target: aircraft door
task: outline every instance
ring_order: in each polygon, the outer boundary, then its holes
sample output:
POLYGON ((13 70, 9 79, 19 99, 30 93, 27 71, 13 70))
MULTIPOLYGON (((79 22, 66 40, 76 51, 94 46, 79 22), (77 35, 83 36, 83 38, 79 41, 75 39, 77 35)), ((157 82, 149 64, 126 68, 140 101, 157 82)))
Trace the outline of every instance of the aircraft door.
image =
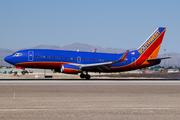
POLYGON ((81 57, 79 55, 77 58, 77 63, 80 63, 81 61, 81 57))
POLYGON ((131 63, 131 67, 134 67, 132 68, 136 67, 136 59, 137 58, 133 57, 131 59, 132 65, 131 63))
POLYGON ((34 53, 33 51, 28 51, 28 61, 33 61, 34 53))

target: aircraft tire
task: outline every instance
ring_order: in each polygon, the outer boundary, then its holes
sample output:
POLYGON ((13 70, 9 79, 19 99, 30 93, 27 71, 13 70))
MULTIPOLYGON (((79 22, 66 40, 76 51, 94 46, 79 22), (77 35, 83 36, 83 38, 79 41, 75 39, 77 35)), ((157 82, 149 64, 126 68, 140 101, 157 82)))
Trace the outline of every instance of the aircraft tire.
POLYGON ((85 79, 86 77, 86 80, 88 80, 90 79, 90 75, 86 75, 85 79))
POLYGON ((22 71, 22 75, 25 75, 25 71, 22 71))
POLYGON ((80 76, 81 78, 85 78, 85 74, 81 73, 80 76))

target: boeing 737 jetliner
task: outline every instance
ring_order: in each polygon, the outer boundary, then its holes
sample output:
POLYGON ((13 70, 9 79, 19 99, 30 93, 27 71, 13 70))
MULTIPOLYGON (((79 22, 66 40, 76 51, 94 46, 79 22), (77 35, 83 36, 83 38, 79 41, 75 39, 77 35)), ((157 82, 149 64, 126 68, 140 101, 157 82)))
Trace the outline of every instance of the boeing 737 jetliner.
POLYGON ((91 52, 69 51, 61 50, 39 49, 31 49, 21 50, 14 53, 4 58, 5 61, 11 64, 16 66, 18 68, 23 68, 21 69, 30 68, 51 69, 52 69, 56 72, 58 72, 70 74, 76 74, 80 73, 80 77, 83 78, 90 79, 90 74, 89 76, 88 72, 119 72, 133 70, 147 67, 159 64, 160 63, 162 59, 166 59, 170 57, 162 58, 157 58, 160 47, 166 30, 166 28, 162 27, 160 27, 155 30, 143 44, 136 50, 130 51, 128 49, 125 53, 117 54, 103 53, 91 52))

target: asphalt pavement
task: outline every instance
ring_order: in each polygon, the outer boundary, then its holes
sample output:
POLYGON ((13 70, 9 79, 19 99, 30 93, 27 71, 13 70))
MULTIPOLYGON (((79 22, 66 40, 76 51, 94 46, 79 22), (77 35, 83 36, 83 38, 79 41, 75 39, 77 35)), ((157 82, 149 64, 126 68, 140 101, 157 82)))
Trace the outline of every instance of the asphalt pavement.
POLYGON ((160 119, 164 120, 175 119, 180 119, 180 81, 146 81, 148 80, 140 81, 118 81, 110 80, 106 81, 100 80, 93 81, 71 80, 60 80, 62 81, 54 80, 35 80, 31 81, 27 80, 19 80, 0 80, 0 119, 3 120, 25 120, 23 119, 32 120, 37 120, 41 119, 46 120, 52 119, 59 120, 59 119, 78 120, 84 119, 89 120, 100 119, 105 120, 130 119, 144 119, 149 120, 160 119))

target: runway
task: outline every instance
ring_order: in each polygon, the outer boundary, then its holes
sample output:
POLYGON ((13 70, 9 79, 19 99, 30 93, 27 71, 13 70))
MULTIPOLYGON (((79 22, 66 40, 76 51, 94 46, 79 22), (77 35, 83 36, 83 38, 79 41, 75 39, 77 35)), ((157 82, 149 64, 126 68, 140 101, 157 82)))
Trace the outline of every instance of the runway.
POLYGON ((37 120, 42 119, 48 120, 51 119, 70 119, 77 120, 84 119, 88 120, 97 119, 109 120, 126 119, 161 119, 165 120, 174 119, 180 119, 180 81, 113 81, 102 81, 104 80, 98 81, 83 81, 75 80, 77 81, 70 80, 66 81, 50 80, 29 81, 23 80, 13 80, 11 81, 7 80, 5 81, 0 81, 0 119, 4 120, 9 119, 17 120, 32 119, 32 120, 37 119, 37 120))
POLYGON ((94 85, 109 85, 107 86, 114 85, 118 85, 122 86, 127 85, 180 85, 180 80, 170 80, 162 81, 164 80, 159 81, 155 80, 132 80, 134 81, 126 80, 128 81, 124 80, 93 80, 50 80, 52 79, 48 80, 44 79, 44 80, 17 80, 10 79, 12 80, 1 80, 0 82, 0 86, 6 86, 13 85, 11 86, 18 85, 25 85, 29 86, 31 85, 35 86, 40 85, 50 85, 54 86, 61 85, 89 85, 87 86, 94 85))

